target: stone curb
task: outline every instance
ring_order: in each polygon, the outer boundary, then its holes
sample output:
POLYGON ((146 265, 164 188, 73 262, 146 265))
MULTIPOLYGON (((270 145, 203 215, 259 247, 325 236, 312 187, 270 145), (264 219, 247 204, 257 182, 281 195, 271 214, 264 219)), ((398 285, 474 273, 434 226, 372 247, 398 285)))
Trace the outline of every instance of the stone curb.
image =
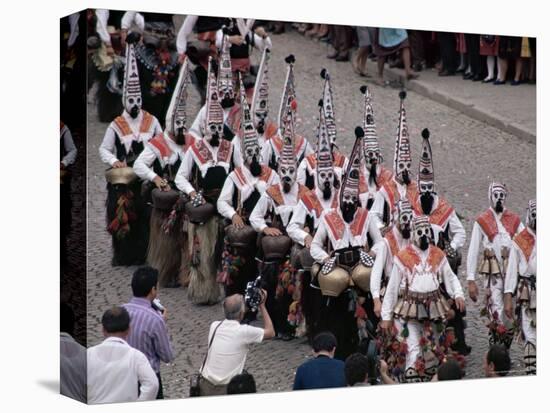
MULTIPOLYGON (((404 73, 401 69, 389 68, 385 67, 384 74, 387 80, 398 82, 403 85, 407 90, 411 90, 424 96, 463 113, 470 117, 483 122, 527 141, 536 145, 536 133, 520 124, 508 122, 508 119, 486 109, 481 108, 473 104, 462 99, 457 98, 447 93, 441 92, 427 82, 420 79, 406 81, 404 73)), ((376 63, 368 61, 370 73, 376 73, 376 63)))

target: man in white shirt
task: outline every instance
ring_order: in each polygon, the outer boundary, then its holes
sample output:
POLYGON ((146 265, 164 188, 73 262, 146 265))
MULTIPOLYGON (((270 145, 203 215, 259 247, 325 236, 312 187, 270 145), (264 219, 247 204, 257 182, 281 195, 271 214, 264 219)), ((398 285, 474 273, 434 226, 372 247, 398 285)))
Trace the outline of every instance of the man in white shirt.
MULTIPOLYGON (((260 148, 257 133, 252 120, 251 112, 244 93, 244 88, 241 80, 241 97, 242 119, 241 123, 243 132, 242 145, 243 166, 235 168, 229 175, 224 184, 217 202, 217 210, 225 218, 232 221, 232 232, 244 234, 243 229, 249 225, 249 217, 261 196, 267 188, 279 182, 279 177, 276 172, 267 166, 260 164, 260 148)), ((257 275, 255 260, 256 251, 255 247, 235 249, 230 238, 229 246, 233 251, 233 256, 239 256, 243 265, 234 271, 227 271, 223 277, 226 285, 226 294, 243 293, 247 282, 255 279, 257 275)))
MULTIPOLYGON (((137 38, 129 36, 126 51, 126 65, 125 69, 122 101, 124 105, 124 112, 111 123, 107 129, 102 143, 99 148, 99 154, 102 161, 114 169, 132 167, 147 142, 154 136, 162 132, 158 120, 152 115, 142 109, 141 90, 137 62, 134 49, 137 38)), ((112 237, 113 251, 113 266, 120 265, 139 265, 145 261, 148 241, 149 218, 147 208, 140 195, 141 191, 141 180, 135 180, 129 185, 107 185, 108 192, 107 199, 107 219, 112 237), (132 216, 131 222, 121 222, 120 216, 132 216), (130 208, 123 214, 119 209, 130 208), (123 199, 119 202, 122 197, 133 200, 127 202, 123 199)))
POLYGON ((406 199, 413 205, 418 192, 417 185, 411 178, 411 154, 409 134, 406 118, 406 113, 404 105, 404 101, 406 97, 406 92, 402 91, 399 95, 400 99, 400 111, 394 158, 393 173, 392 179, 387 179, 375 195, 374 202, 370 210, 376 217, 380 228, 391 225, 390 219, 395 216, 395 210, 398 200, 402 199, 406 199))
MULTIPOLYGON (((400 379, 408 382, 429 381, 436 372, 438 361, 432 349, 446 353, 449 349, 445 347, 446 339, 441 336, 446 334, 444 323, 451 310, 448 300, 439 292, 442 283, 459 311, 464 311, 465 304, 461 284, 451 269, 444 252, 432 244, 431 227, 427 216, 415 216, 412 223, 413 243, 401 250, 396 256, 382 306, 382 318, 381 327, 386 331, 392 330, 393 325, 396 333, 406 340, 406 360, 399 375, 400 379), (426 370, 418 368, 419 363, 424 366, 426 370), (427 323, 431 328, 426 328, 427 323)), ((392 368, 398 367, 398 352, 392 351, 392 368)))
POLYGON ((268 187, 259 199, 250 216, 250 224, 260 235, 260 249, 257 259, 262 261, 262 277, 268 295, 267 306, 273 318, 277 335, 286 340, 290 339, 294 330, 287 320, 289 309, 294 301, 299 301, 299 288, 294 277, 288 277, 289 255, 291 247, 291 241, 286 232, 287 227, 295 206, 299 200, 300 190, 308 190, 296 183, 296 159, 294 155, 294 123, 293 112, 289 105, 287 113, 284 144, 278 170, 280 181, 268 187), (294 293, 289 293, 288 288, 290 284, 296 285, 294 293), (286 251, 282 250, 282 245, 286 246, 286 251))
POLYGON ((504 286, 504 303, 505 313, 510 319, 514 319, 512 297, 516 297, 516 314, 520 325, 521 335, 524 342, 524 359, 526 374, 531 375, 536 373, 536 270, 537 255, 536 250, 536 200, 530 200, 528 204, 526 222, 527 226, 513 238, 504 286))
MULTIPOLYGON (((210 58, 209 65, 207 91, 206 116, 204 128, 205 132, 204 137, 195 141, 186 152, 175 179, 175 183, 178 189, 188 195, 194 207, 206 208, 212 206, 210 210, 214 211, 225 181, 237 162, 235 155, 235 148, 230 141, 223 138, 223 115, 217 83, 210 58)), ((218 301, 220 297, 219 285, 216 280, 217 268, 221 257, 213 252, 220 250, 223 239, 221 235, 222 222, 219 216, 214 213, 207 217, 201 217, 200 222, 189 213, 188 239, 193 241, 188 243, 188 253, 192 258, 190 268, 190 279, 188 293, 189 298, 195 303, 212 304, 218 301)))
POLYGON ((324 211, 311 245, 311 255, 321 267, 314 275, 323 295, 321 314, 321 321, 337 338, 339 344, 336 351, 336 357, 344 361, 351 353, 356 352, 359 338, 358 325, 363 323, 372 307, 372 297, 369 293, 370 287, 368 276, 364 276, 375 260, 366 252, 370 249, 367 233, 375 243, 382 239, 379 230, 367 209, 361 207, 359 197, 359 185, 363 131, 362 127, 356 127, 355 132, 356 138, 347 169, 343 178, 340 193, 339 207, 324 211))
POLYGON ((187 234, 181 231, 181 225, 176 225, 183 220, 182 210, 179 206, 179 193, 176 189, 175 178, 185 153, 194 142, 195 138, 187 132, 187 117, 186 110, 187 88, 189 81, 188 61, 186 58, 180 69, 178 80, 166 116, 166 128, 164 132, 150 139, 134 164, 134 171, 138 177, 147 182, 149 190, 144 196, 147 201, 151 200, 153 205, 151 214, 149 244, 147 256, 147 263, 159 271, 159 283, 161 287, 176 287, 185 282, 188 277, 189 256, 187 252, 187 234), (167 222, 173 223, 168 227, 167 222))
POLYGON ((234 376, 241 374, 244 368, 250 344, 260 343, 264 340, 273 338, 275 333, 270 316, 265 306, 265 301, 267 294, 265 290, 261 290, 263 297, 259 308, 264 324, 264 328, 255 327, 240 323, 243 319, 245 312, 245 304, 243 296, 239 294, 231 295, 225 299, 223 305, 226 320, 213 322, 210 327, 208 338, 209 346, 205 362, 201 369, 201 375, 200 384, 201 396, 226 394, 227 385, 234 376))
POLYGON ((370 289, 374 303, 374 312, 378 318, 381 316, 383 293, 392 271, 395 257, 399 251, 410 244, 411 240, 411 228, 413 213, 410 203, 406 200, 399 200, 396 208, 398 217, 392 220, 394 223, 386 233, 381 241, 374 245, 373 249, 376 253, 370 281, 370 289))
MULTIPOLYGON (((435 244, 445 252, 452 270, 456 275, 461 262, 461 249, 466 239, 466 232, 453 206, 444 198, 436 193, 434 166, 431 145, 429 139, 429 131, 426 127, 422 132, 423 141, 420 156, 418 178, 418 187, 419 191, 416 199, 412 200, 415 214, 428 216, 432 229, 435 244)), ((452 348, 465 356, 470 353, 471 347, 466 344, 464 331, 465 327, 464 318, 466 314, 453 308, 455 316, 448 324, 455 329, 456 341, 452 348)))
MULTIPOLYGON (((284 121, 286 114, 287 106, 292 104, 292 108, 296 113, 297 107, 297 102, 294 81, 294 73, 293 69, 295 61, 294 55, 290 55, 285 58, 287 65, 287 72, 283 92, 281 99, 278 117, 278 133, 271 137, 269 141, 272 147, 271 153, 271 157, 268 164, 272 168, 276 170, 278 166, 278 163, 283 145, 284 127, 284 121)), ((300 135, 296 135, 295 146, 295 155, 299 165, 304 157, 314 152, 306 137, 300 135)))
POLYGON ((483 281, 490 293, 487 297, 487 316, 489 320, 489 344, 498 343, 503 344, 509 347, 513 338, 512 321, 505 317, 503 297, 504 291, 504 278, 506 274, 509 255, 513 237, 522 231, 524 227, 519 216, 504 207, 508 191, 506 186, 494 181, 489 187, 488 196, 490 203, 490 207, 478 216, 473 225, 467 259, 467 266, 466 271, 470 298, 476 303, 479 290, 476 283, 476 273, 482 274, 483 281), (478 260, 481 246, 483 250, 482 259, 478 268, 478 260))
POLYGON ((129 332, 130 318, 127 310, 122 307, 113 307, 105 312, 102 318, 103 332, 105 339, 102 343, 89 348, 87 352, 87 375, 88 403, 93 404, 127 402, 134 401, 155 400, 158 389, 158 380, 146 356, 139 351, 129 346, 126 340, 129 332))
POLYGON ((370 210, 374 203, 376 195, 385 182, 391 179, 393 175, 391 171, 382 165, 383 159, 377 134, 371 93, 367 86, 363 86, 359 89, 364 95, 364 108, 363 129, 365 133, 363 140, 363 163, 361 169, 360 191, 361 197, 361 202, 364 207, 370 210))
POLYGON ((331 146, 323 111, 320 110, 315 157, 315 173, 313 177, 313 189, 300 192, 300 199, 294 210, 286 231, 293 242, 305 248, 299 252, 300 261, 301 283, 303 287, 301 298, 302 309, 305 317, 307 335, 311 342, 320 331, 319 327, 321 303, 321 292, 317 285, 311 285, 311 266, 314 261, 310 253, 310 249, 312 241, 322 216, 323 211, 333 208, 337 208, 339 201, 338 190, 340 186, 341 175, 335 167, 335 161, 331 155, 331 146))

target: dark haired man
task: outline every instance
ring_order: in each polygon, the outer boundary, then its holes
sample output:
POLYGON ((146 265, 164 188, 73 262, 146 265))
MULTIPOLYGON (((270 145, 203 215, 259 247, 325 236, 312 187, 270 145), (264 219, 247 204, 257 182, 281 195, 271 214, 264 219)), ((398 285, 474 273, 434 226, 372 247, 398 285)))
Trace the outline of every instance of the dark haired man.
POLYGON ((504 377, 510 372, 511 362, 508 350, 504 345, 494 344, 489 349, 485 356, 483 365, 485 372, 486 377, 504 377))
POLYGON ((235 394, 256 393, 256 384, 253 376, 248 373, 244 372, 237 375, 232 378, 227 387, 227 394, 235 394))
POLYGON ((131 329, 127 340, 129 345, 143 352, 147 357, 158 379, 159 384, 157 398, 163 399, 162 383, 160 375, 160 362, 169 363, 174 359, 173 353, 165 322, 167 315, 166 309, 160 310, 154 307, 153 300, 157 299, 158 277, 158 271, 151 267, 140 267, 134 272, 131 284, 133 294, 133 298, 124 306, 130 315, 131 319, 131 329))
POLYGON ((334 358, 337 345, 336 337, 331 332, 322 332, 314 337, 312 345, 314 354, 314 358, 305 362, 297 369, 293 386, 293 390, 319 389, 343 387, 347 386, 344 371, 344 362, 334 358))
POLYGON ((367 385, 369 365, 367 357, 362 354, 358 353, 353 353, 346 359, 344 368, 346 381, 347 385, 351 387, 354 386, 360 386, 367 385))
POLYGON ((87 379, 88 403, 92 404, 150 400, 154 399, 158 389, 158 380, 145 355, 139 351, 129 346, 126 339, 130 331, 130 316, 124 307, 113 307, 104 313, 102 319, 103 333, 105 340, 100 344, 89 348, 87 352, 87 362, 88 372, 87 379))

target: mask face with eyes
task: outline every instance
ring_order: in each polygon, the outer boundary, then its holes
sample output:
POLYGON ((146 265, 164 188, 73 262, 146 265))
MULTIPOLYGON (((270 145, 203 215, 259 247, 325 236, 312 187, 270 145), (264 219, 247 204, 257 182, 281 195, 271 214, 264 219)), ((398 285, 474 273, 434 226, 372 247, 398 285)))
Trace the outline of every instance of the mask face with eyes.
POLYGON ((435 192, 433 191, 434 187, 434 183, 420 182, 419 184, 420 200, 423 213, 427 215, 431 214, 433 206, 434 200, 434 196, 435 192))
POLYGON ((402 183, 407 185, 411 183, 410 174, 411 162, 409 161, 400 161, 397 165, 396 176, 397 180, 402 183))
POLYGON ((503 212, 507 195, 507 191, 504 185, 497 183, 492 183, 489 189, 489 197, 491 206, 495 211, 495 212, 499 213, 503 212))
POLYGON ((125 98, 124 107, 128 114, 134 119, 138 116, 141 109, 142 103, 142 101, 141 96, 136 96, 130 95, 125 98))
POLYGON ((278 172, 282 182, 284 192, 286 193, 290 192, 290 190, 295 181, 296 177, 296 170, 295 166, 291 165, 290 166, 284 165, 280 162, 278 172))
POLYGON ((359 203, 358 195, 350 193, 346 191, 343 195, 340 207, 344 221, 348 223, 352 222, 359 203))
POLYGON ((428 249, 430 244, 432 240, 431 231, 431 226, 427 217, 425 216, 418 216, 413 219, 413 226, 412 224, 413 232, 413 241, 415 245, 424 251, 428 249))
POLYGON ((401 234, 404 239, 410 239, 413 214, 411 204, 406 200, 399 200, 397 207, 397 225, 399 230, 401 234))
POLYGON ((334 173, 332 169, 323 169, 317 171, 317 184, 319 188, 323 191, 323 196, 326 201, 331 197, 334 180, 334 173))

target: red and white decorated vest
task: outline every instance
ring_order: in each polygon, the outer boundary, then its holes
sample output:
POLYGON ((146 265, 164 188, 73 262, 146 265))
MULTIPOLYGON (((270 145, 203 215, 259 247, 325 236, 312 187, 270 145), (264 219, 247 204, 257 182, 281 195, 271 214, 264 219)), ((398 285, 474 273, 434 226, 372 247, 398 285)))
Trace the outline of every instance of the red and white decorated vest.
MULTIPOLYGON (((495 216, 491 209, 489 208, 478 217, 475 221, 478 223, 490 242, 492 242, 498 233, 498 227, 495 216)), ((521 221, 518 215, 512 212, 505 210, 502 214, 500 220, 503 226, 511 238, 513 238, 519 226, 521 221)))
POLYGON ((514 242, 522 253, 524 257, 526 262, 529 262, 532 253, 535 247, 536 239, 534 235, 525 227, 520 233, 516 235, 513 239, 514 242))
MULTIPOLYGON (((195 161, 200 169, 206 166, 212 161, 214 160, 211 152, 202 139, 201 140, 197 140, 192 144, 191 149, 195 161)), ((217 153, 216 163, 221 164, 227 170, 228 170, 231 159, 233 148, 230 141, 221 138, 217 153)))
MULTIPOLYGON (((389 179, 382 185, 381 190, 384 197, 390 208, 391 215, 395 212, 396 207, 396 203, 401 199, 397 186, 397 184, 394 179, 389 179)), ((416 182, 411 182, 407 187, 406 193, 406 197, 409 202, 414 203, 418 196, 418 191, 416 182)))
MULTIPOLYGON (((412 275, 414 272, 414 268, 422 262, 422 260, 420 256, 417 252, 412 246, 413 245, 408 245, 397 253, 397 257, 402 264, 408 271, 412 275)), ((438 272, 440 268, 444 262, 445 254, 442 250, 437 247, 430 245, 428 254, 427 263, 431 268, 433 272, 438 272)))
MULTIPOLYGON (((330 233, 330 238, 333 240, 338 241, 343 238, 345 227, 345 223, 337 209, 333 209, 325 215, 325 221, 327 224, 327 228, 330 233)), ((362 236, 366 229, 365 227, 368 217, 368 210, 362 208, 358 208, 353 221, 350 226, 350 230, 353 237, 362 236)))
MULTIPOLYGON (((380 172, 377 178, 377 183, 376 187, 378 191, 387 181, 388 181, 392 178, 393 174, 390 170, 381 166, 380 172)), ((361 172, 359 182, 359 189, 360 193, 364 193, 368 192, 368 186, 367 181, 368 177, 367 177, 361 172)))

